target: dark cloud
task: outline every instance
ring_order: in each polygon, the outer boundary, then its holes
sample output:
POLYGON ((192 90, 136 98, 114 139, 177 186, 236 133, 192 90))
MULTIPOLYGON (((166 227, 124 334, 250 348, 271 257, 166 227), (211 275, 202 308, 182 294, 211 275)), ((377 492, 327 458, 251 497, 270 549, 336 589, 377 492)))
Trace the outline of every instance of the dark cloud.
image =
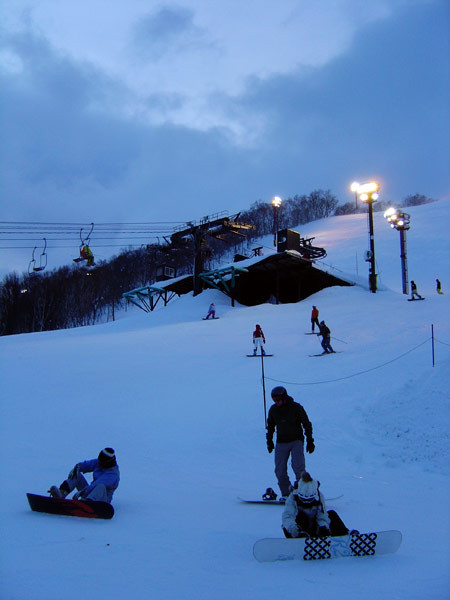
POLYGON ((248 93, 239 99, 233 110, 245 114, 250 110, 260 113, 269 123, 263 151, 269 160, 278 157, 282 176, 288 178, 296 167, 301 181, 313 183, 311 175, 319 175, 323 186, 339 189, 339 178, 368 176, 376 174, 386 179, 392 195, 419 192, 440 195, 448 191, 447 167, 448 153, 449 98, 448 39, 445 25, 447 15, 445 2, 436 2, 398 14, 395 19, 370 25, 361 31, 345 54, 320 69, 305 71, 251 83, 248 93))
POLYGON ((141 18, 135 25, 133 29, 132 46, 135 54, 143 59, 158 59, 167 54, 179 51, 200 42, 203 36, 203 31, 194 24, 194 13, 190 8, 172 5, 166 5, 153 13, 141 18))
MULTIPOLYGON (((220 98, 221 108, 244 120, 260 116, 267 125, 265 133, 252 149, 233 144, 226 131, 215 128, 203 133, 187 127, 168 125, 151 126, 135 119, 122 117, 129 98, 127 90, 88 65, 72 62, 31 32, 4 40, 4 45, 21 58, 22 74, 2 72, 0 189, 3 220, 141 221, 194 219, 223 210, 234 212, 246 208, 255 200, 310 192, 317 188, 331 189, 344 201, 349 199, 347 185, 351 180, 379 174, 392 200, 416 192, 438 197, 447 191, 447 132, 448 118, 446 78, 445 2, 433 2, 398 15, 395 19, 366 27, 345 55, 322 68, 249 82, 246 93, 237 98, 220 98)), ((183 98, 158 95, 147 100, 156 106, 182 105, 183 98)), ((178 26, 178 32, 188 29, 192 19, 187 17, 178 26)))

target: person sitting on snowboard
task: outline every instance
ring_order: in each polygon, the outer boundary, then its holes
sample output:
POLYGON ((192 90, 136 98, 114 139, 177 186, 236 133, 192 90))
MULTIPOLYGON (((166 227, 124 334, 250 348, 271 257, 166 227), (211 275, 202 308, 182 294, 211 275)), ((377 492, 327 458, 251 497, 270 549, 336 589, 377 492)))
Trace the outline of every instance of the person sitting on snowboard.
POLYGON ((87 500, 101 501, 111 503, 113 495, 119 484, 120 478, 120 474, 116 459, 115 453, 113 448, 107 447, 100 451, 98 458, 96 458, 77 463, 69 473, 67 479, 63 481, 59 488, 55 485, 50 487, 49 492, 52 497, 59 498, 64 498, 76 488, 78 491, 74 494, 73 499, 78 500, 87 500), (93 480, 90 485, 82 474, 93 472, 93 480))
POLYGON ((335 511, 326 509, 324 496, 320 490, 320 482, 314 480, 308 472, 304 471, 291 493, 286 500, 282 517, 282 528, 286 538, 293 538, 321 536, 338 536, 350 533, 359 533, 355 530, 349 531, 335 511))
POLYGON ((324 351, 322 354, 331 353, 335 352, 331 346, 330 342, 331 334, 330 329, 326 325, 324 321, 322 320, 319 325, 319 331, 318 336, 322 336, 322 340, 321 344, 324 351))
POLYGON ((265 355, 265 351, 263 346, 266 342, 265 337, 260 325, 258 324, 257 324, 254 332, 253 333, 253 341, 254 347, 253 354, 256 355, 257 353, 258 348, 262 349, 261 350, 262 355, 265 355))

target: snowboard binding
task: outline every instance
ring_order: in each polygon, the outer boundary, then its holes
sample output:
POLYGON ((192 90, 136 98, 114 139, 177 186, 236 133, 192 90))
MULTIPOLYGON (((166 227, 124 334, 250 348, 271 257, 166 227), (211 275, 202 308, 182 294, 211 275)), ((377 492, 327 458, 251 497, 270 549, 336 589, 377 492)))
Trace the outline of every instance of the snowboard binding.
POLYGON ((277 499, 277 495, 271 487, 267 488, 265 493, 262 495, 262 499, 267 501, 271 500, 275 500, 277 499))

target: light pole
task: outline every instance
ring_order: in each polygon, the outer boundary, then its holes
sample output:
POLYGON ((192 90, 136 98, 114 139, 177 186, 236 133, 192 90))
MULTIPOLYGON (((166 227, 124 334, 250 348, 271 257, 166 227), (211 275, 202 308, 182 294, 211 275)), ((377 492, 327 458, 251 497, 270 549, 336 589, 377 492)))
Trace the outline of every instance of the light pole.
POLYGON ((402 277, 402 294, 409 294, 407 260, 406 243, 406 232, 410 227, 410 215, 399 210, 393 207, 391 207, 385 211, 384 216, 393 228, 400 232, 400 241, 402 277))
POLYGON ((357 211, 358 207, 358 190, 360 186, 361 185, 357 182, 353 182, 350 187, 350 190, 355 193, 355 208, 357 211))
POLYGON ((377 276, 375 270, 375 253, 374 238, 373 215, 373 202, 378 199, 379 184, 375 182, 371 182, 357 186, 359 187, 357 192, 361 201, 367 202, 369 210, 369 229, 370 249, 367 260, 370 264, 369 275, 369 285, 371 293, 376 293, 377 287, 377 276))
POLYGON ((277 244, 278 221, 278 211, 282 203, 282 201, 280 197, 276 196, 272 199, 272 203, 274 214, 274 222, 273 226, 274 240, 274 245, 276 248, 277 244))

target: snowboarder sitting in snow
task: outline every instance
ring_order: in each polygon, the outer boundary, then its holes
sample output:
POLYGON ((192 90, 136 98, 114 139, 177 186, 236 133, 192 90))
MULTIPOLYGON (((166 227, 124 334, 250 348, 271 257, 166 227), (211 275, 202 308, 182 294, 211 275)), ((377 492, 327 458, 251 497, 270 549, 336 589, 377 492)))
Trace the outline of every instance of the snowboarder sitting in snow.
POLYGON ((76 464, 70 472, 67 478, 59 487, 53 486, 48 490, 51 496, 57 498, 64 498, 76 488, 78 491, 74 494, 73 499, 84 500, 86 499, 111 503, 114 491, 117 489, 120 479, 120 474, 116 459, 115 453, 113 448, 107 447, 100 451, 98 458, 84 461, 76 464), (88 483, 82 473, 93 472, 93 480, 91 484, 88 483))
POLYGON ((286 538, 294 538, 314 536, 345 535, 349 533, 357 533, 356 530, 349 531, 338 515, 334 510, 326 510, 325 499, 319 488, 321 483, 312 478, 308 472, 304 471, 299 481, 295 484, 294 489, 287 499, 282 516, 282 528, 286 538))
POLYGON ((215 307, 214 303, 211 303, 209 307, 207 315, 206 315, 205 319, 209 319, 211 315, 213 319, 214 317, 215 319, 215 307))
POLYGON ((314 332, 315 328, 315 326, 316 324, 320 330, 320 325, 318 320, 319 312, 319 311, 316 306, 313 305, 311 315, 312 332, 314 332))
POLYGON ((303 447, 305 436, 307 441, 306 449, 307 453, 313 453, 315 448, 311 423, 303 406, 295 402, 292 397, 288 396, 286 389, 282 386, 277 386, 272 390, 271 395, 275 404, 270 407, 268 415, 266 440, 269 454, 275 449, 275 472, 281 493, 281 499, 287 498, 292 488, 287 469, 288 461, 291 455, 291 462, 297 481, 306 467, 303 447), (273 437, 276 428, 277 434, 276 446, 274 448, 273 437))
POLYGON ((414 280, 411 280, 411 299, 414 300, 416 295, 418 298, 419 299, 423 299, 423 297, 418 293, 416 284, 415 284, 414 280))
POLYGON ((253 333, 253 341, 254 347, 253 354, 256 355, 259 347, 261 350, 262 355, 265 355, 265 351, 263 346, 266 342, 265 337, 260 325, 256 323, 256 327, 254 332, 253 333))
POLYGON ((319 331, 318 336, 322 336, 322 340, 321 344, 324 351, 323 354, 329 353, 333 353, 335 352, 331 346, 330 343, 331 334, 330 330, 326 325, 324 321, 322 320, 319 325, 319 331))

